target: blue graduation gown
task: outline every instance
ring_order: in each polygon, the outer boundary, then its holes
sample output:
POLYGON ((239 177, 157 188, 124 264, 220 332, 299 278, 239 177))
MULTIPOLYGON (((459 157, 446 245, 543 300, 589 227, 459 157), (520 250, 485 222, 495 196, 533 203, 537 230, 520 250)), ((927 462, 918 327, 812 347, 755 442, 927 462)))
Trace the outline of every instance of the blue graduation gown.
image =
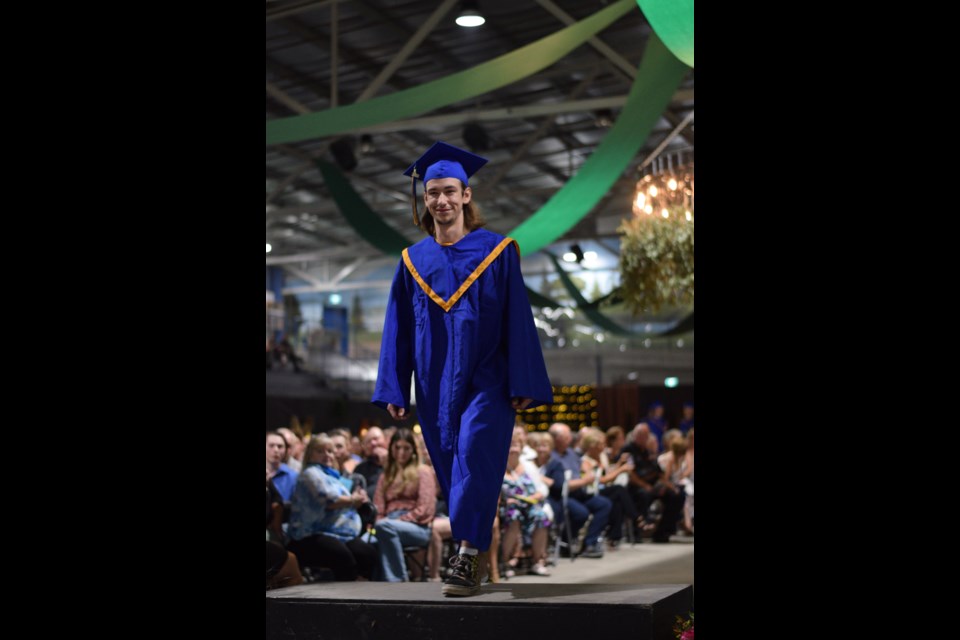
POLYGON ((431 236, 407 249, 397 268, 388 301, 373 403, 385 409, 387 404, 409 408, 410 379, 413 374, 418 414, 424 439, 440 483, 448 501, 453 537, 468 540, 482 550, 488 549, 516 414, 510 403, 513 397, 533 397, 532 406, 552 403, 553 397, 522 276, 516 243, 487 230, 477 228, 452 246, 442 246, 431 236))

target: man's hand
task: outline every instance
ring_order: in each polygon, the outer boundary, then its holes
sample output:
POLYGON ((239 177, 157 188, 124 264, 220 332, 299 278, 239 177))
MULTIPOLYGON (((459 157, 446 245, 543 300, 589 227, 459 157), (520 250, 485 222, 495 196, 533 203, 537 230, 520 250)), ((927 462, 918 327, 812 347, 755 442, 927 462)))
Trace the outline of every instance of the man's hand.
POLYGON ((393 419, 398 421, 402 421, 406 420, 409 416, 405 407, 398 407, 392 404, 388 403, 387 409, 393 419))
POLYGON ((532 398, 524 397, 514 397, 511 403, 512 407, 516 410, 521 410, 525 409, 529 406, 532 401, 532 398))

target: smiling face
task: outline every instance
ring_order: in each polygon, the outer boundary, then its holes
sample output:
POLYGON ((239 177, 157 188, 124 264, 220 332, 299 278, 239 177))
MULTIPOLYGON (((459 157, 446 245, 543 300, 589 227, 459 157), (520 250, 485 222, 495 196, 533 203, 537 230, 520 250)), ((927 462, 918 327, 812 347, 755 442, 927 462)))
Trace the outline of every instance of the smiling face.
POLYGON ((456 178, 436 178, 427 181, 424 196, 425 204, 434 221, 435 225, 442 229, 463 222, 463 206, 471 201, 473 191, 468 187, 464 188, 460 180, 456 178))
POLYGON ((339 469, 339 465, 337 460, 334 446, 331 442, 326 445, 316 448, 312 451, 312 459, 307 462, 314 463, 319 463, 334 469, 339 469))

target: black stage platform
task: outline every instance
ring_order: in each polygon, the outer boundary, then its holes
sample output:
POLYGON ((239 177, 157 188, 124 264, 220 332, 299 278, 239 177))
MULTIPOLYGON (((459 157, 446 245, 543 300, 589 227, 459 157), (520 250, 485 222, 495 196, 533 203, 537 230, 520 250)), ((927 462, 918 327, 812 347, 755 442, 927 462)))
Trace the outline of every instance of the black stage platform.
POLYGON ((691 585, 555 584, 487 584, 480 595, 467 598, 448 598, 441 596, 441 583, 388 583, 351 582, 310 584, 266 592, 266 639, 367 640, 502 640, 510 636, 553 638, 624 637, 634 640, 673 640, 672 628, 678 615, 685 617, 693 608, 693 589, 691 585))

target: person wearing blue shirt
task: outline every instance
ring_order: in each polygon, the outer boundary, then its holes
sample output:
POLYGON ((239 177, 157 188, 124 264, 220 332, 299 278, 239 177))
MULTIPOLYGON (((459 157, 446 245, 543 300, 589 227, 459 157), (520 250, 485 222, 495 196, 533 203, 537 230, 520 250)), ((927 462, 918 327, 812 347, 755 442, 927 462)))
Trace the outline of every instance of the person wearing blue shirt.
POLYGON ((448 144, 438 141, 404 173, 412 178, 414 196, 413 221, 429 236, 403 251, 393 279, 386 313, 377 382, 372 401, 400 422, 411 415, 410 389, 413 376, 422 435, 448 503, 453 537, 462 543, 441 593, 447 596, 471 596, 480 592, 480 567, 489 556, 494 521, 517 410, 554 401, 520 268, 519 247, 515 241, 485 229, 467 180, 488 160, 448 144), (416 180, 423 179, 426 210, 420 221, 416 204, 416 180))
POLYGON ((277 490, 286 502, 290 501, 298 477, 298 473, 282 462, 287 450, 287 443, 283 436, 276 431, 266 431, 266 474, 268 480, 272 480, 277 490))

